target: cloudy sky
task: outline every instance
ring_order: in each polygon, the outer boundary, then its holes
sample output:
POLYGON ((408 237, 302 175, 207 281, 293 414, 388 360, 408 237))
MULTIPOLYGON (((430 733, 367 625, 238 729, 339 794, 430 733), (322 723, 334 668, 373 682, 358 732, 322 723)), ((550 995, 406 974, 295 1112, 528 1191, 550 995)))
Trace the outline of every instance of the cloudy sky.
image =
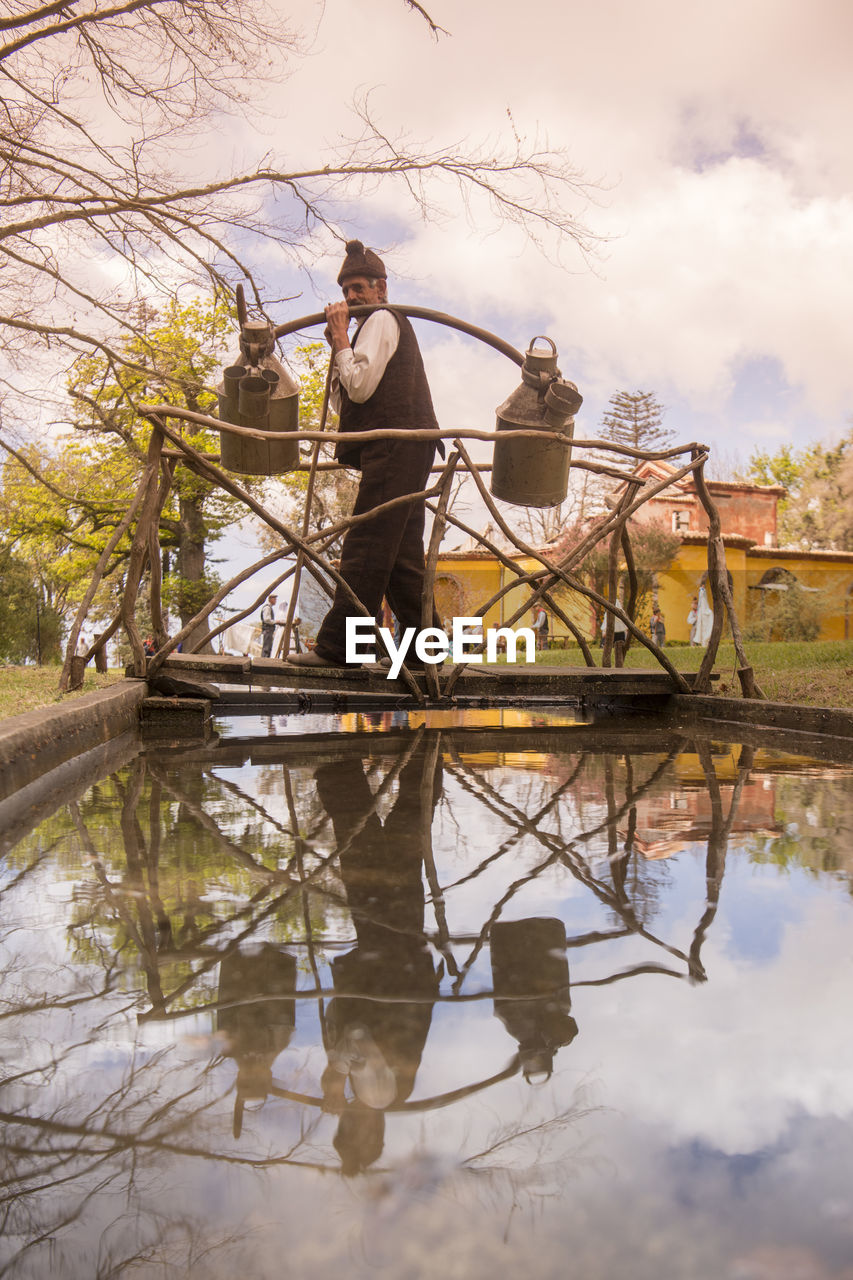
MULTIPOLYGON (((559 261, 523 245, 516 229, 497 227, 487 208, 476 206, 467 220, 446 188, 441 193, 449 216, 428 224, 415 220, 398 189, 379 188, 345 210, 345 228, 386 252, 395 300, 434 307, 495 330, 519 348, 543 331, 557 342, 563 375, 576 381, 586 400, 576 433, 593 434, 610 395, 618 389, 654 391, 678 440, 704 440, 714 445, 721 462, 746 461, 753 449, 835 439, 846 429, 853 406, 853 373, 848 352, 853 271, 853 205, 846 121, 853 117, 853 80, 849 73, 853 10, 846 0, 724 0, 712 6, 673 0, 603 0, 598 5, 546 2, 530 9, 502 0, 433 0, 425 7, 448 34, 432 40, 423 21, 400 0, 299 0, 286 6, 308 35, 310 51, 270 103, 271 147, 293 159, 315 159, 340 134, 354 134, 351 101, 369 88, 375 117, 389 134, 405 133, 433 148, 468 139, 468 146, 516 132, 564 150, 593 191, 570 209, 602 240, 590 255, 569 248, 559 261)), ((442 425, 490 426, 495 407, 517 382, 510 364, 470 341, 429 325, 422 333, 442 425)), ((338 250, 307 286, 272 258, 264 266, 271 288, 304 290, 283 319, 309 313, 334 292, 338 250)))

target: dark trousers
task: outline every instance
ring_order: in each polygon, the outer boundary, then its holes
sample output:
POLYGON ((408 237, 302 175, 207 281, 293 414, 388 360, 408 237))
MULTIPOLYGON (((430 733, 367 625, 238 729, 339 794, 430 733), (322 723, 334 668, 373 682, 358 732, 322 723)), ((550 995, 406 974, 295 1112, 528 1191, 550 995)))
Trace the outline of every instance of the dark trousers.
MULTIPOLYGON (((425 569, 423 540, 425 515, 423 499, 397 507, 351 529, 345 536, 340 563, 341 575, 373 618, 377 615, 384 595, 402 628, 413 627, 420 631, 425 569)), ((394 440, 368 442, 361 449, 362 476, 353 512, 357 516, 402 495, 425 489, 436 448, 434 442, 394 440)), ((353 604, 338 587, 331 608, 319 630, 315 649, 321 656, 340 662, 345 661, 345 628, 347 616, 359 616, 353 604)), ((430 625, 440 625, 433 603, 430 625)))

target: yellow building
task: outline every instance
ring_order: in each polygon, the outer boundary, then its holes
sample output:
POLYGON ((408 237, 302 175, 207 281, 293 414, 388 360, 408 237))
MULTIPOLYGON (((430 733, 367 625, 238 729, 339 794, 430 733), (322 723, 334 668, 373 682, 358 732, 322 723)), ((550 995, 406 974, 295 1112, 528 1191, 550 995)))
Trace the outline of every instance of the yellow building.
MULTIPOLYGON (((726 561, 732 580, 734 604, 743 628, 759 617, 774 591, 784 590, 793 577, 799 585, 814 593, 821 620, 820 639, 853 638, 853 552, 803 551, 759 544, 741 533, 724 534, 726 561)), ((489 551, 474 549, 442 553, 439 559, 436 578, 436 605, 445 627, 451 618, 478 613, 515 575, 489 551)), ((657 599, 664 616, 669 640, 688 642, 690 629, 686 618, 707 567, 707 541, 704 532, 680 532, 681 544, 670 567, 657 575, 657 599)), ((532 625, 529 610, 514 618, 530 588, 516 586, 485 613, 485 627, 532 625)), ((586 637, 593 638, 595 626, 594 613, 587 598, 561 587, 556 593, 562 608, 586 637)), ((532 558, 514 554, 509 557, 523 572, 536 571, 542 565, 532 558)), ((568 635, 563 622, 551 617, 550 634, 559 644, 568 635)), ((648 622, 651 604, 649 600, 637 621, 645 627, 648 622)))
MULTIPOLYGON (((516 576, 489 551, 473 549, 441 553, 438 562, 435 585, 436 606, 444 628, 449 631, 451 618, 478 614, 481 608, 513 581, 516 576)), ((515 628, 533 625, 529 609, 516 616, 531 592, 528 586, 514 586, 484 613, 484 628, 511 626, 515 628)), ((584 635, 591 635, 594 628, 594 615, 589 603, 584 597, 561 588, 557 593, 560 605, 584 635)), ((513 554, 508 556, 524 574, 543 568, 539 561, 529 557, 513 554)), ((568 634, 565 624, 551 618, 550 636, 562 637, 568 634)))
MULTIPOLYGON (((734 603, 742 627, 748 626, 759 617, 772 591, 785 589, 793 577, 800 586, 816 594, 816 606, 820 615, 820 639, 847 639, 853 635, 853 552, 807 551, 760 545, 741 535, 724 536, 727 567, 731 575, 734 603)), ((659 576, 659 601, 666 620, 668 639, 689 640, 689 627, 686 620, 692 597, 696 592, 703 572, 707 567, 707 543, 701 534, 682 535, 682 544, 671 567, 659 576)))

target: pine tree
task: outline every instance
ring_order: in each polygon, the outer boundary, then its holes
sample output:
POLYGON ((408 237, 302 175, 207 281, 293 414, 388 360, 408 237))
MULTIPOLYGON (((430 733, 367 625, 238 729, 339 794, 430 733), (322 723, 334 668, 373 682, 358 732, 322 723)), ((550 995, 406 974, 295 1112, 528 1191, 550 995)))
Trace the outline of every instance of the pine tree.
POLYGON ((666 409, 656 399, 654 393, 639 390, 634 392, 618 391, 611 396, 608 409, 602 417, 602 437, 619 444, 652 451, 666 447, 673 440, 673 432, 663 427, 661 422, 666 409))

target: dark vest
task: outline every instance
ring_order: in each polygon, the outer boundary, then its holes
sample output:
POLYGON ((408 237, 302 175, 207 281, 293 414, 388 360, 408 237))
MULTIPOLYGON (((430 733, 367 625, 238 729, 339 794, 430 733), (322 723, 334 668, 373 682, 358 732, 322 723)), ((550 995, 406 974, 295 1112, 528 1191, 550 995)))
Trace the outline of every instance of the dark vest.
MULTIPOLYGON (((388 308, 395 315, 400 331, 398 344, 375 391, 364 404, 351 401, 344 388, 340 387, 340 432, 356 433, 374 429, 436 429, 438 425, 422 359, 414 331, 407 317, 392 308, 388 308)), ((359 468, 361 447, 354 442, 339 442, 335 457, 345 465, 359 468)), ((356 331, 351 345, 356 346, 364 320, 356 331)))

